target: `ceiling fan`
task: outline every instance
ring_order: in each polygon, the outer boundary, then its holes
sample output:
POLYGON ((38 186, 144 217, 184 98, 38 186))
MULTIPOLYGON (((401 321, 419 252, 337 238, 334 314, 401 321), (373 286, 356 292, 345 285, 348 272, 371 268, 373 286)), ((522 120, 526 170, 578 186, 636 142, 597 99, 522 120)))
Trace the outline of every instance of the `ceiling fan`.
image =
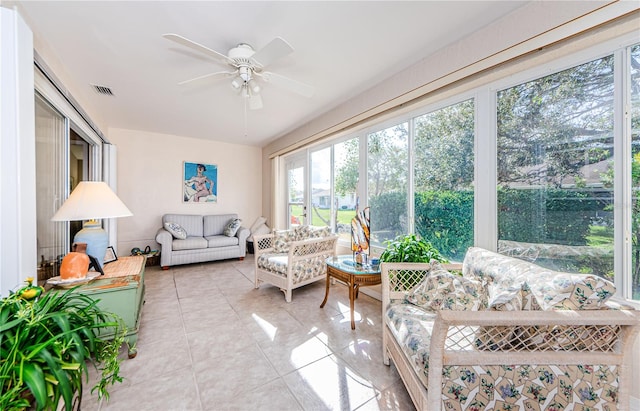
POLYGON ((230 66, 230 71, 215 72, 180 82, 181 85, 217 77, 223 77, 232 78, 231 86, 246 98, 251 109, 259 109, 263 107, 262 99, 260 95, 261 86, 259 80, 276 84, 305 97, 311 97, 314 93, 314 87, 282 75, 263 70, 271 63, 293 52, 293 48, 282 38, 277 37, 260 50, 256 52, 250 44, 242 43, 229 50, 227 56, 177 34, 170 33, 162 35, 163 37, 212 58, 216 61, 230 66))

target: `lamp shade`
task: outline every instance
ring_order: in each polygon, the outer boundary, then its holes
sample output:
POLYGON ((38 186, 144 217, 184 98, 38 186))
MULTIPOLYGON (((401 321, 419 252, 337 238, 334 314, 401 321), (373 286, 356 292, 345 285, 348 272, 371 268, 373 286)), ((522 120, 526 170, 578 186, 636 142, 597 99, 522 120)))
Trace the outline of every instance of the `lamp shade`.
POLYGON ((89 181, 83 181, 78 184, 69 197, 51 219, 53 221, 74 221, 132 216, 132 213, 105 182, 89 181))
POLYGON ((132 216, 131 212, 105 182, 83 181, 78 184, 69 197, 51 219, 53 221, 63 221, 92 220, 85 223, 82 229, 74 236, 74 243, 87 243, 86 253, 96 258, 102 267, 109 239, 106 232, 95 219, 99 219, 132 216))

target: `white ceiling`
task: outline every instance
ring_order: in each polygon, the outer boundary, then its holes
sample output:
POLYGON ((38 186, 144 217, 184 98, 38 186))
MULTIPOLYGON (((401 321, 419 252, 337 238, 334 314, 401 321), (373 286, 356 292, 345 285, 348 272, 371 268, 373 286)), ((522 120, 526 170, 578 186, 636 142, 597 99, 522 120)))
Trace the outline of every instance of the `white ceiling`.
POLYGON ((16 5, 36 36, 36 45, 40 42, 58 59, 72 85, 67 85, 76 99, 98 113, 102 126, 147 131, 261 146, 298 127, 449 44, 464 37, 521 6, 524 2, 502 1, 408 1, 254 2, 116 1, 4 1, 3 6, 16 5), (293 45, 294 52, 270 65, 268 70, 314 86, 316 91, 312 98, 305 98, 271 83, 262 85, 263 110, 246 110, 246 130, 244 100, 230 87, 230 79, 221 79, 189 86, 178 86, 178 82, 209 73, 227 69, 224 65, 163 38, 163 33, 177 33, 224 54, 241 42, 248 43, 258 50, 278 35, 293 45), (111 97, 95 93, 90 83, 110 87, 115 95, 111 97))

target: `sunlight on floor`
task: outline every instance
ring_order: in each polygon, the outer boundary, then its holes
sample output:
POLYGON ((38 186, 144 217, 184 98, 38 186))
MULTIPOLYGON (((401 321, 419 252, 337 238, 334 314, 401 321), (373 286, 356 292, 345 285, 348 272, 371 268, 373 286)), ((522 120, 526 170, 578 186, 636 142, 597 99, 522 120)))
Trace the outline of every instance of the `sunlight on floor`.
POLYGON ((291 350, 290 362, 295 368, 299 368, 309 364, 311 358, 318 358, 323 355, 328 355, 328 349, 318 338, 313 337, 311 338, 295 348, 291 350))
POLYGON ((376 395, 376 391, 370 382, 360 377, 342 362, 331 356, 297 371, 309 388, 313 390, 317 397, 322 400, 328 409, 353 409, 363 403, 364 399, 371 398, 376 395))
POLYGON ((258 316, 255 312, 252 316, 252 317, 256 322, 263 330, 268 337, 269 337, 271 341, 273 341, 277 332, 277 327, 274 327, 272 324, 258 316))

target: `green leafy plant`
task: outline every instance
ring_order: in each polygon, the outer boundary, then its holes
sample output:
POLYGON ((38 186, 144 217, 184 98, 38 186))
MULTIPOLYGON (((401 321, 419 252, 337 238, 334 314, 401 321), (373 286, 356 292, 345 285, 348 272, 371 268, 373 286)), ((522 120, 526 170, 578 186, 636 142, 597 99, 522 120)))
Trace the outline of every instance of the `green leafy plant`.
POLYGON ((101 378, 91 392, 97 389, 99 398, 108 398, 107 386, 123 380, 119 375, 119 348, 124 341, 126 330, 121 320, 114 315, 103 311, 97 305, 97 301, 72 289, 61 292, 50 292, 42 294, 39 298, 32 297, 34 293, 23 291, 33 289, 31 277, 25 287, 11 294, 0 302, 0 410, 20 410, 33 407, 38 410, 56 410, 62 398, 66 410, 70 410, 75 406, 79 409, 82 396, 83 374, 88 382, 87 364, 93 364, 101 373, 101 378), (109 339, 101 338, 100 334, 111 335, 109 339))
MULTIPOLYGON (((429 263, 434 260, 443 263, 450 262, 429 242, 413 234, 395 237, 397 238, 386 242, 386 248, 380 256, 380 262, 407 263, 429 263)), ((410 289, 423 279, 413 276, 412 271, 399 270, 392 275, 398 280, 402 290, 410 289)))
POLYGON ((443 263, 449 262, 430 242, 420 238, 414 234, 399 236, 392 240, 386 242, 386 248, 380 256, 380 262, 404 262, 427 263, 433 260, 443 263))

